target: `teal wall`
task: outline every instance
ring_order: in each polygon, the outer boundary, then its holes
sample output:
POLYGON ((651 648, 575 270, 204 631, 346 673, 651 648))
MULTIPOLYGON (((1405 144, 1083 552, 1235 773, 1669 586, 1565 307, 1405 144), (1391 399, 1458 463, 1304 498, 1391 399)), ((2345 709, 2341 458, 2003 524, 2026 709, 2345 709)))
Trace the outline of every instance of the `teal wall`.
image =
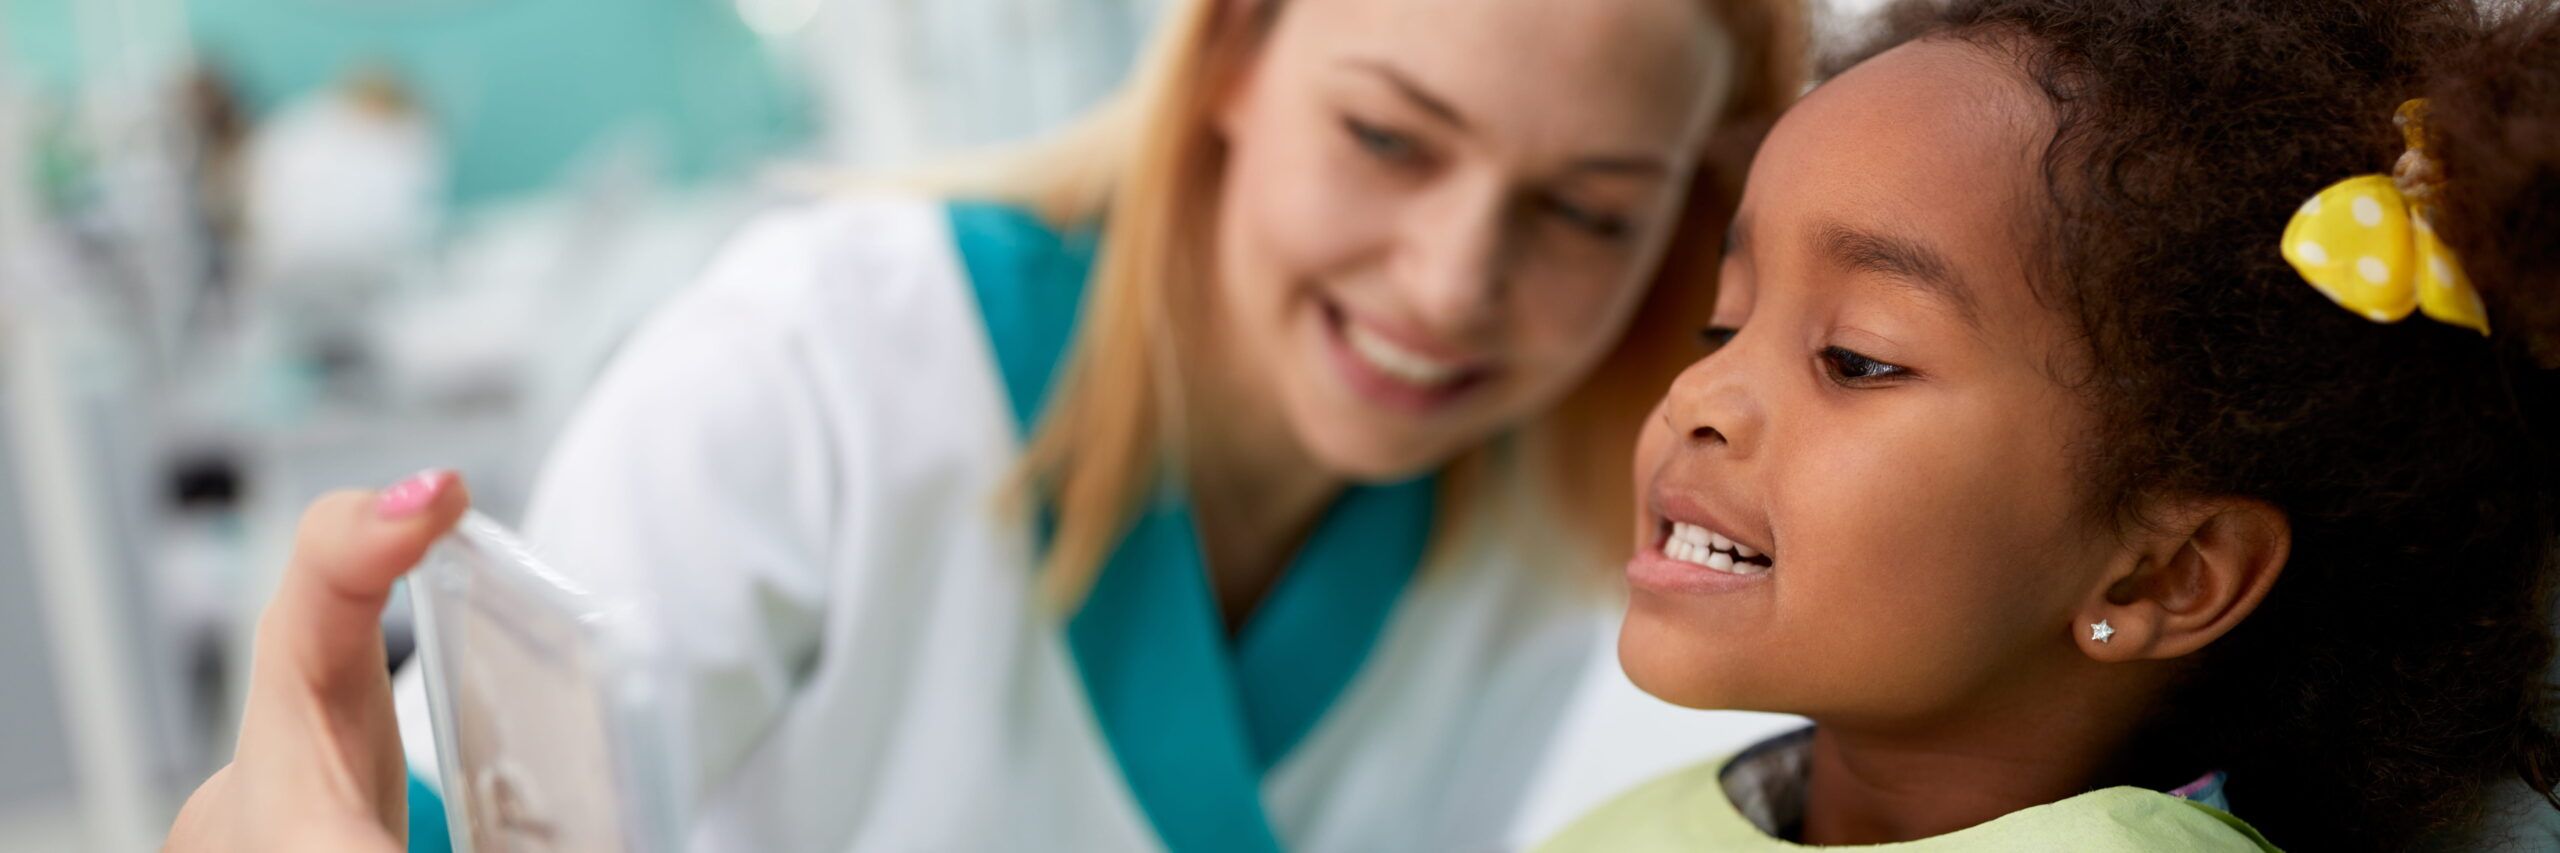
MULTIPOLYGON (((648 137, 675 179, 729 174, 807 135, 806 103, 724 0, 186 0, 197 54, 224 67, 258 115, 342 78, 350 69, 371 65, 390 68, 411 83, 447 138, 454 160, 455 200, 470 203, 537 190, 594 142, 633 133, 648 137)), ((39 83, 57 89, 76 82, 78 61, 69 8, 82 0, 2 0, 9 52, 39 83)))
POLYGON ((11 60, 12 77, 31 78, 43 88, 58 89, 69 84, 78 57, 72 43, 71 5, 79 0, 0 0, 0 56, 11 60))

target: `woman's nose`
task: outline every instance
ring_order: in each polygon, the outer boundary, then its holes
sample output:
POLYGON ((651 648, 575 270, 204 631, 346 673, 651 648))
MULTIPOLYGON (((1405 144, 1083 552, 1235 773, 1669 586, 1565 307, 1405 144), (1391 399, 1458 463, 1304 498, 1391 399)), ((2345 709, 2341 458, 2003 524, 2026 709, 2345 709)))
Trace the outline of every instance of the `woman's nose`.
POLYGON ((1407 297, 1419 319, 1441 334, 1458 335, 1483 325, 1504 299, 1510 220, 1506 190, 1490 181, 1447 188, 1429 203, 1415 206, 1409 217, 1402 256, 1407 297))

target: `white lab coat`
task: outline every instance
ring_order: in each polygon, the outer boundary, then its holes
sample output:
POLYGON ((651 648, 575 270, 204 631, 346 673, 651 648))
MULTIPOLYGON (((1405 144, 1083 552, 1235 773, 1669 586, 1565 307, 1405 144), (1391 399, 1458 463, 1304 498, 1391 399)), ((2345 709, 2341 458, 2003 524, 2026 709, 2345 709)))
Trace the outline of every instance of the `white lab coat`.
MULTIPOLYGON (((1096 725, 1056 616, 1035 603, 1032 526, 997 511, 998 491, 1021 449, 1015 421, 940 202, 910 198, 854 198, 773 215, 747 229, 711 266, 702 283, 664 308, 631 342, 566 429, 537 483, 526 536, 555 567, 607 592, 637 592, 657 601, 688 678, 675 703, 695 739, 697 801, 688 832, 691 849, 774 851, 1144 850, 1161 848, 1096 725)), ((1563 715, 1592 666, 1608 666, 1610 596, 1529 544, 1559 538, 1532 534, 1459 543, 1415 576, 1359 673, 1313 731, 1262 781, 1262 800, 1284 847, 1312 851, 1517 849, 1577 809, 1529 802, 1563 715), (1522 815, 1542 815, 1549 827, 1523 827, 1522 815)), ((416 677, 401 680, 403 734, 414 767, 432 783, 434 750, 416 677)), ((1560 795, 1589 801, 1720 739, 1560 795)), ((1508 517, 1478 530, 1535 531, 1536 518, 1508 517)), ((1483 500, 1479 512, 1512 512, 1517 502, 1483 500)))

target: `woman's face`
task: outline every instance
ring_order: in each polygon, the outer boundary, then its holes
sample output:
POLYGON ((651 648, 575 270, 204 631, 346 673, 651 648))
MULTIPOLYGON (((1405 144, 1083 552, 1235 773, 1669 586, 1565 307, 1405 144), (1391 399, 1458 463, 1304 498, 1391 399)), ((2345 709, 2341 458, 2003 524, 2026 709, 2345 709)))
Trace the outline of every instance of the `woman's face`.
POLYGON ((1237 393, 1265 395, 1315 462, 1342 477, 1384 480, 1428 469, 1553 403, 1609 351, 1640 300, 1732 79, 1724 36, 1699 0, 1291 0, 1221 105, 1216 122, 1228 150, 1218 209, 1213 338, 1237 393))
POLYGON ((1908 723, 1991 700, 2003 685, 2033 684, 2076 657, 2073 615, 2122 542, 2082 509, 2071 441, 2089 433, 2090 416, 2056 372, 2072 369, 2069 325, 2028 286, 2035 159, 2052 127, 2041 96, 1989 52, 1956 42, 1926 41, 1899 47, 1818 88, 1777 124, 1752 168, 1723 265, 1712 336, 1730 338, 1680 376, 1646 427, 1636 461, 1638 556, 1627 565, 1633 600, 1620 642, 1621 662, 1639 686, 1679 705, 1783 711, 1833 720, 1908 723))

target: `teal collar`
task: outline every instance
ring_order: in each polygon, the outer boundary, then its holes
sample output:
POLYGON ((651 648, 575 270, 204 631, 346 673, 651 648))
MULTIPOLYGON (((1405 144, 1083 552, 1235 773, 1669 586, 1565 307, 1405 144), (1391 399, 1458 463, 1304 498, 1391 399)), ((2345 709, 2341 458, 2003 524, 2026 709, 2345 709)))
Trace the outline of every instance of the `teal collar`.
MULTIPOLYGON (((1190 508, 1180 494, 1163 494, 1149 504, 1109 557, 1066 633, 1100 727, 1134 794, 1170 850, 1277 851, 1281 847, 1260 799, 1260 782, 1312 729, 1357 674, 1422 559, 1432 525, 1435 485, 1426 477, 1398 484, 1350 488, 1332 505, 1258 610, 1231 642, 1214 596, 1190 508)), ((1060 234, 1020 209, 984 203, 954 203, 949 210, 954 238, 983 315, 1018 427, 1027 432, 1045 400, 1072 330, 1096 243, 1092 233, 1060 234)))

